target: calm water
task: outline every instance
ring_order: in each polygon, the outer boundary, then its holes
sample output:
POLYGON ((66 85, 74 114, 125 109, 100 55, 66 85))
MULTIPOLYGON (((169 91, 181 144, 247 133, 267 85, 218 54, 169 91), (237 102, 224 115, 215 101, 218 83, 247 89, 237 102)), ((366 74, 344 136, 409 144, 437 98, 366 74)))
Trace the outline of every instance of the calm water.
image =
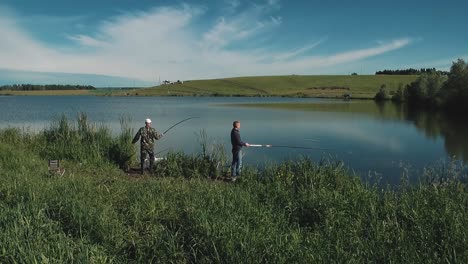
POLYGON ((386 182, 398 182, 404 167, 414 172, 426 166, 433 165, 454 155, 460 159, 468 159, 468 127, 467 122, 449 119, 443 116, 421 112, 413 112, 392 104, 378 105, 371 101, 336 101, 316 99, 270 98, 191 98, 171 97, 167 98, 66 96, 62 97, 31 97, 0 97, 0 128, 11 127, 22 127, 37 131, 42 129, 64 114, 75 120, 78 112, 86 112, 91 121, 105 124, 118 134, 120 128, 119 117, 123 116, 132 118, 132 126, 136 129, 144 125, 144 119, 150 117, 153 121, 153 127, 162 132, 173 124, 188 117, 197 116, 201 118, 183 123, 170 131, 167 136, 158 142, 157 149, 181 150, 187 153, 195 153, 200 151, 199 136, 200 131, 204 130, 212 142, 218 142, 224 144, 228 154, 230 150, 229 135, 233 120, 240 120, 242 139, 250 143, 312 147, 312 150, 279 148, 250 148, 245 150, 244 163, 260 167, 271 162, 308 156, 317 161, 324 157, 330 157, 344 161, 349 168, 364 177, 368 174, 379 174, 386 182), (313 103, 297 109, 280 109, 241 107, 234 105, 241 103, 313 103))

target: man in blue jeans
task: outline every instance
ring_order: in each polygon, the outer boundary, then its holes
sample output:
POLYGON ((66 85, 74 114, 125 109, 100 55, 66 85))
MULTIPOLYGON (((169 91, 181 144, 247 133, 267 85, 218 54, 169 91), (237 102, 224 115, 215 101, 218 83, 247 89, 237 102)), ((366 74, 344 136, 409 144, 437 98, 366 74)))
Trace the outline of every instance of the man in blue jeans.
POLYGON ((232 151, 233 157, 231 167, 231 176, 235 181, 239 175, 240 177, 242 166, 242 147, 244 146, 248 147, 251 145, 247 143, 242 141, 240 135, 240 122, 238 121, 234 121, 233 123, 233 127, 231 131, 231 137, 232 151))

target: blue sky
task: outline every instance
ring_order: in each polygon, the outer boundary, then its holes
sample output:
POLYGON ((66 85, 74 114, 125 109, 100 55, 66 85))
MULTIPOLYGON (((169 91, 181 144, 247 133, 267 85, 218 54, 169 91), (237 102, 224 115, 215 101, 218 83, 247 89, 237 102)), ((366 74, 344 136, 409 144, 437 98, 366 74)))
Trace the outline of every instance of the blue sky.
POLYGON ((415 67, 434 67, 447 70, 453 61, 459 58, 468 59, 468 14, 468 1, 387 1, 383 3, 368 0, 340 1, 221 0, 189 1, 145 0, 86 0, 74 1, 0 0, 0 84, 13 83, 74 83, 107 86, 153 85, 164 79, 174 80, 203 79, 242 76, 304 74, 308 75, 327 74, 373 74, 376 70, 415 67))

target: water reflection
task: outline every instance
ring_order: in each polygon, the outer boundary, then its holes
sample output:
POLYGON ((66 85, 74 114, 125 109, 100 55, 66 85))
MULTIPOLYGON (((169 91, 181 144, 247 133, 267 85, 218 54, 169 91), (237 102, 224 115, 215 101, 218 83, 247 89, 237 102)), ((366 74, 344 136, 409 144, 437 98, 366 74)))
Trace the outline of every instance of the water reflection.
POLYGON ((428 138, 435 139, 439 137, 443 138, 445 150, 451 156, 464 161, 468 161, 468 123, 466 118, 458 115, 439 112, 431 112, 423 111, 405 106, 392 104, 396 108, 403 114, 404 119, 412 122, 412 124, 428 138))
MULTIPOLYGON (((468 161, 468 119, 464 116, 450 113, 431 111, 391 102, 376 102, 370 101, 368 102, 359 102, 338 104, 320 105, 311 105, 309 110, 330 112, 331 111, 344 112, 365 115, 369 115, 379 119, 409 122, 428 139, 435 140, 441 138, 444 143, 444 147, 448 155, 464 161, 468 161)), ((367 133, 359 133, 348 127, 346 130, 347 135, 351 137, 358 137, 362 139, 366 139, 370 144, 383 144, 391 149, 396 150, 401 149, 400 142, 389 139, 383 142, 378 138, 374 138, 367 133)))

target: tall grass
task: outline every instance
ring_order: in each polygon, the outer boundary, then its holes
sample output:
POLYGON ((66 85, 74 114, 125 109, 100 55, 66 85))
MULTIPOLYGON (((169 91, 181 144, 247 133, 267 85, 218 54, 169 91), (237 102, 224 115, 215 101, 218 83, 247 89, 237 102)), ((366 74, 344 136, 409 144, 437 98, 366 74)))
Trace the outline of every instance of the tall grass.
POLYGON ((132 160, 136 160, 135 159, 136 154, 134 144, 133 146, 132 141, 134 134, 134 129, 129 126, 132 120, 128 117, 120 117, 121 132, 118 136, 113 142, 108 152, 109 154, 109 159, 113 161, 114 163, 118 164, 120 168, 128 170, 130 167, 132 160))
POLYGON ((320 263, 327 262, 468 263, 466 241, 468 234, 468 190, 466 185, 467 171, 465 166, 460 164, 448 164, 440 169, 427 169, 428 181, 392 188, 364 183, 357 177, 348 175, 342 163, 324 160, 318 163, 305 159, 273 165, 261 170, 246 167, 240 182, 228 183, 212 179, 212 173, 221 170, 215 166, 220 160, 208 143, 203 154, 190 156, 182 153, 170 153, 165 161, 158 164, 154 176, 129 177, 118 168, 119 164, 108 154, 114 144, 122 144, 117 153, 130 151, 126 146, 128 137, 123 135, 113 138, 105 128, 90 125, 86 119, 79 120, 76 125, 62 119, 44 132, 34 134, 16 129, 0 130, 0 263, 155 263, 160 262, 195 263, 320 263), (65 176, 51 175, 47 170, 47 157, 60 157, 67 170, 65 176), (82 156, 87 151, 96 151, 91 158, 82 156), (66 148, 80 148, 74 154, 66 148), (91 143, 99 146, 85 146, 91 143))
POLYGON ((112 134, 109 128, 101 124, 90 123, 85 113, 78 114, 76 124, 69 121, 64 114, 59 120, 52 123, 50 127, 46 129, 37 136, 37 140, 41 141, 41 148, 39 152, 42 157, 49 159, 63 159, 85 163, 91 163, 96 165, 108 162, 112 162, 118 165, 122 168, 127 168, 135 155, 135 151, 131 141, 133 134, 133 129, 129 127, 130 119, 123 117, 120 118, 121 132, 115 139, 112 134))
POLYGON ((76 125, 70 122, 64 114, 61 118, 40 134, 45 145, 40 155, 52 159, 64 159, 82 162, 91 162, 98 163, 103 161, 103 158, 105 158, 112 143, 112 139, 110 130, 104 126, 89 123, 86 114, 80 113, 77 118, 76 125))

